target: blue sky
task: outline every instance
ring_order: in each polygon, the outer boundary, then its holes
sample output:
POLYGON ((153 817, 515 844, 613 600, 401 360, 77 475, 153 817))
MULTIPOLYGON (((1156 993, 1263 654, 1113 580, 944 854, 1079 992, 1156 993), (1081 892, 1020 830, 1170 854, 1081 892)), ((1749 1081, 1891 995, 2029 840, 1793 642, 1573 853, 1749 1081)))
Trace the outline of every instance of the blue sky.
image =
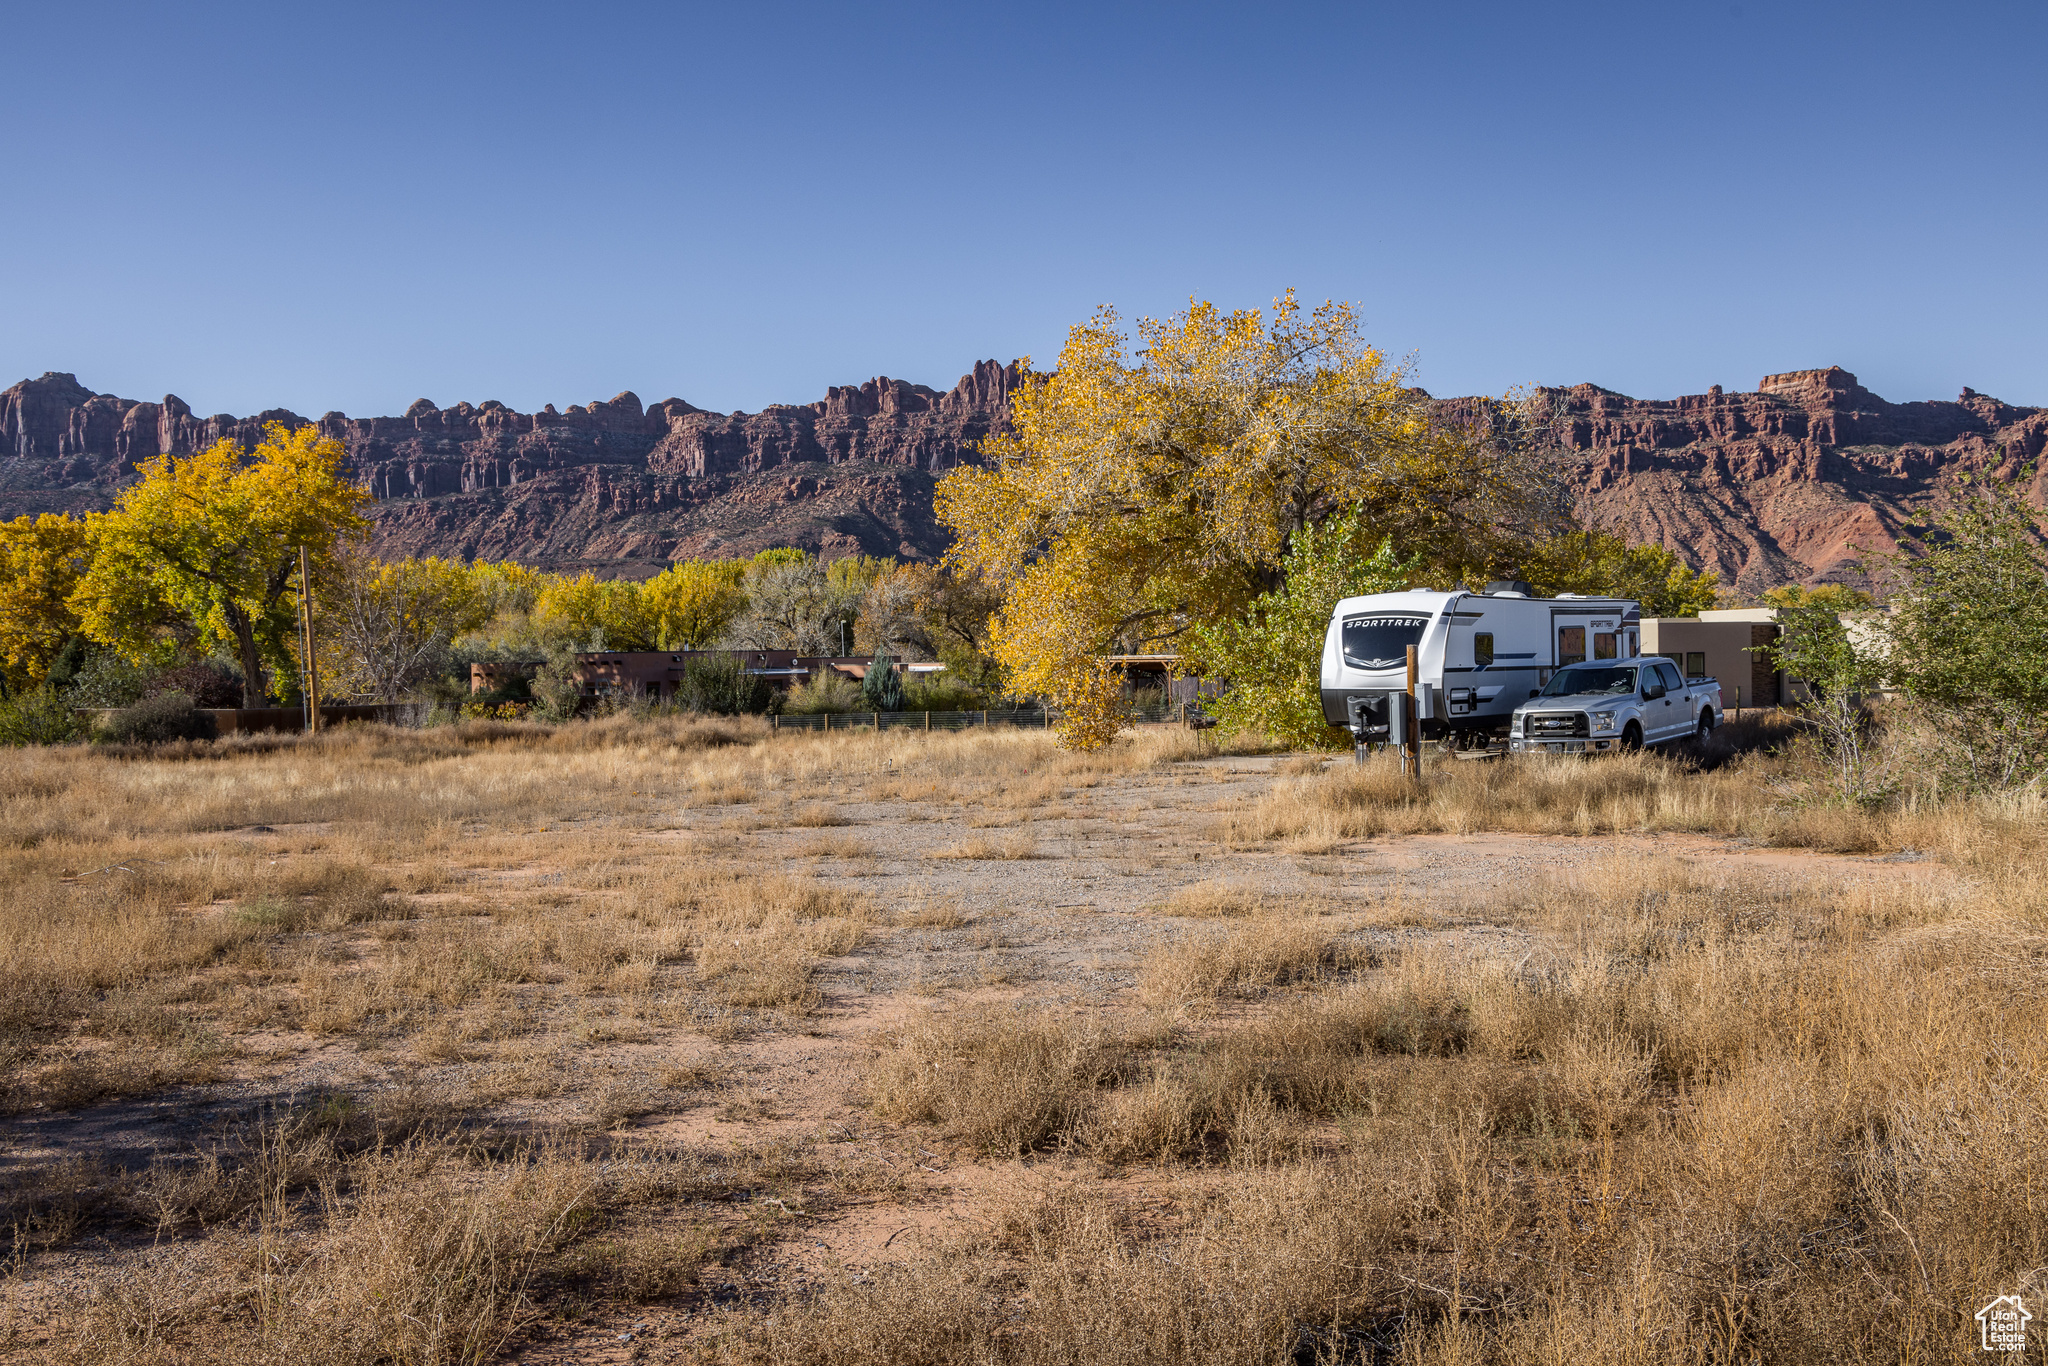
POLYGON ((1108 302, 1128 316, 1172 313, 1191 296, 1255 306, 1286 289, 1359 303, 1370 335, 1439 395, 1588 380, 1644 397, 1753 387, 1764 372, 1841 364, 1889 399, 1952 398, 1964 384, 2021 403, 2048 404, 2048 5, 1767 5, 1695 5, 666 5, 19 5, 10 11, 0 118, 9 171, 0 219, 0 385, 53 368, 131 398, 177 393, 201 412, 399 413, 414 399, 567 406, 620 391, 748 411, 882 373, 945 388, 978 357, 1054 359, 1066 328, 1108 302))

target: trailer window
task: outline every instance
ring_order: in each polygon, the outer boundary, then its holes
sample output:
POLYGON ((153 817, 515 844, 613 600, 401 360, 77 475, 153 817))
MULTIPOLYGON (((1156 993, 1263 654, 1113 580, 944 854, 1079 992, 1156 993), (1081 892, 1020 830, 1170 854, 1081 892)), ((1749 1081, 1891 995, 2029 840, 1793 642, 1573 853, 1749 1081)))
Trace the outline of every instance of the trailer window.
POLYGON ((1612 633, 1594 633, 1594 654, 1596 659, 1611 659, 1616 658, 1616 635, 1612 633))
POLYGON ((1562 666, 1584 662, 1586 658, 1586 628, 1582 626, 1559 627, 1557 665, 1562 666))
POLYGON ((1707 671, 1704 652, 1687 652, 1684 657, 1684 664, 1685 672, 1688 677, 1704 677, 1707 671))
POLYGON ((1490 667, 1494 659, 1494 637, 1492 632, 1480 632, 1474 634, 1474 657, 1475 665, 1480 668, 1490 667))
POLYGON ((1431 618, 1425 616, 1403 615, 1376 615, 1346 619, 1342 628, 1342 651, 1346 662, 1354 667, 1377 670, 1405 667, 1407 647, 1419 643, 1431 618))

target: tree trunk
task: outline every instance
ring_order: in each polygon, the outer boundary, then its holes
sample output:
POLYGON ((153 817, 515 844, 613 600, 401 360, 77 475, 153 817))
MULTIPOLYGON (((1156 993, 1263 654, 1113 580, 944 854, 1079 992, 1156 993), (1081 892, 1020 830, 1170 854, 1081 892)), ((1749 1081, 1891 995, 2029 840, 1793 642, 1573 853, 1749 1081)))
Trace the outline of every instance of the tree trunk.
POLYGON ((241 611, 229 608, 229 620, 235 634, 244 675, 243 707, 247 708, 261 706, 264 695, 261 661, 252 621, 241 611))

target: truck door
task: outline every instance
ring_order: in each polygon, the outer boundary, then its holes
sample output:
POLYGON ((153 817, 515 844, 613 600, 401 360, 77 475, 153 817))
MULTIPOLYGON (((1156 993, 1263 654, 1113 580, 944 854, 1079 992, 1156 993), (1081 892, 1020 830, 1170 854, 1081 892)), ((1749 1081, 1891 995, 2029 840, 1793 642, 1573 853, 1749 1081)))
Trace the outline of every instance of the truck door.
POLYGON ((1646 706, 1646 731, 1650 730, 1654 720, 1656 739, 1678 738, 1690 733, 1694 723, 1687 700, 1688 695, 1684 682, 1670 662, 1660 661, 1653 668, 1666 689, 1663 698, 1646 706))

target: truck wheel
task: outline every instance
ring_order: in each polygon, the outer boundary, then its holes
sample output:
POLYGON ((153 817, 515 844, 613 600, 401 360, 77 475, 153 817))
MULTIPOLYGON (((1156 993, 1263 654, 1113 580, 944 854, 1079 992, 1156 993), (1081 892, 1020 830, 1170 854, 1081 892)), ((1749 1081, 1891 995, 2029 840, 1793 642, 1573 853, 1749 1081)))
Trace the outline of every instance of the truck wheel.
POLYGON ((1697 729, 1697 741, 1703 745, 1708 741, 1715 726, 1713 714, 1710 709, 1703 711, 1699 719, 1697 729))
POLYGON ((1630 722, 1625 726, 1620 741, 1620 749, 1625 752, 1635 752, 1641 750, 1643 743, 1643 736, 1640 726, 1634 722, 1630 722))

